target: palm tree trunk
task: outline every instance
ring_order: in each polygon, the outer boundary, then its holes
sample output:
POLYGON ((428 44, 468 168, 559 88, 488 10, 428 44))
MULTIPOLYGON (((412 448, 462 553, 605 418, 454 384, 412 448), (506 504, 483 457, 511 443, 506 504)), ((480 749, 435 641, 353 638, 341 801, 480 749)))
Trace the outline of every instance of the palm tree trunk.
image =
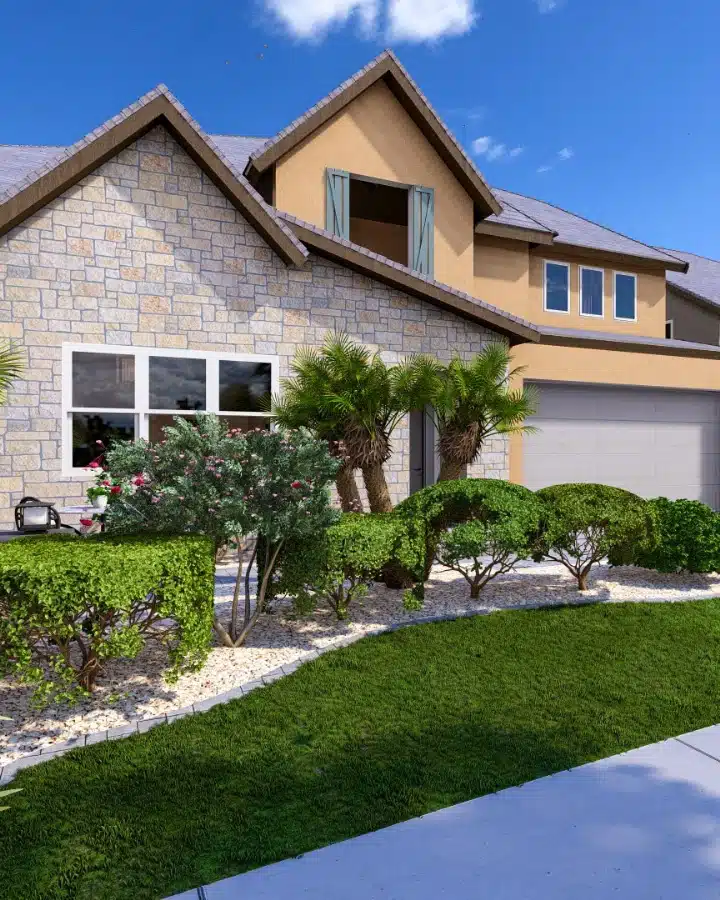
POLYGON ((336 477, 336 487, 340 499, 343 512, 363 512, 363 507, 353 468, 350 463, 346 461, 338 471, 336 477))
POLYGON ((454 480, 467 477, 467 464, 456 460, 449 459, 446 457, 442 457, 438 481, 454 480))
POLYGON ((362 466, 362 472, 371 512, 374 513, 380 513, 391 512, 393 508, 382 462, 374 462, 362 466))

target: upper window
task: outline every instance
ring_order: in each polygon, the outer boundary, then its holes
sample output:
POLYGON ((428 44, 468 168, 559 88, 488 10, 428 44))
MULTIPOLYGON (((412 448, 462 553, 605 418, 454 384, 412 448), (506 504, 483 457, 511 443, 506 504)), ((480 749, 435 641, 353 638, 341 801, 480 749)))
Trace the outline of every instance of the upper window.
POLYGON ((567 313, 569 312, 569 283, 570 269, 568 264, 546 261, 544 275, 544 308, 549 311, 567 313))
POLYGON ((602 317, 603 313, 604 273, 602 269, 580 267, 580 313, 585 316, 602 317))
POLYGON ((102 448, 117 440, 144 438, 154 441, 162 439, 162 430, 179 414, 190 418, 198 411, 216 412, 233 428, 270 427, 265 403, 270 394, 278 390, 277 358, 264 356, 244 356, 192 351, 110 348, 106 345, 63 345, 63 469, 68 474, 79 472, 102 453, 102 448))
POLYGON ((637 321, 637 280, 635 275, 617 272, 614 275, 614 315, 617 320, 637 321))

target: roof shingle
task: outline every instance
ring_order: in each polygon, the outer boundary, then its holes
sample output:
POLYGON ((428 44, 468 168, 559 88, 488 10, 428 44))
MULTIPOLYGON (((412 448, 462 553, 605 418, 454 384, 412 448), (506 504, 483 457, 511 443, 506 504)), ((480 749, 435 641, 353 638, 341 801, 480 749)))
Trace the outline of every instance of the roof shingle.
POLYGON ((664 251, 685 261, 689 266, 687 273, 668 272, 667 279, 669 283, 714 305, 720 307, 720 261, 701 256, 684 251, 673 250, 664 251))

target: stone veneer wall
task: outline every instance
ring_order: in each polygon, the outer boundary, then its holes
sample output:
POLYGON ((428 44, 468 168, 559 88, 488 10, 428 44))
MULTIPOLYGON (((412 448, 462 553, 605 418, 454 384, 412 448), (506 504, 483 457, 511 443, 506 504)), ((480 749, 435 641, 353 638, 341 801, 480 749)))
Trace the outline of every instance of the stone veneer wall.
MULTIPOLYGON (((278 354, 284 376, 297 346, 320 343, 329 329, 337 328, 378 349, 389 362, 415 351, 430 352, 445 360, 455 352, 471 357, 495 333, 315 256, 301 270, 287 267, 163 128, 156 128, 0 240, 0 335, 16 339, 27 351, 27 370, 11 390, 0 426, 0 522, 10 522, 12 506, 25 494, 51 499, 59 505, 80 502, 87 483, 61 476, 61 344, 68 342, 278 354)), ((399 429, 388 474, 395 501, 407 495, 408 478, 407 427, 399 429)), ((492 442, 473 474, 508 477, 507 443, 501 438, 492 442)))

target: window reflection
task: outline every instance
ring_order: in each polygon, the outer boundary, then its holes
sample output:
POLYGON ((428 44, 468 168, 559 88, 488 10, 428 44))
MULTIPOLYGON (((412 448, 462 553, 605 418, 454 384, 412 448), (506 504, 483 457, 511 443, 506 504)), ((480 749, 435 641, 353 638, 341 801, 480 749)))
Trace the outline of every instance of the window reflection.
POLYGON ((155 409, 204 410, 206 406, 206 361, 202 359, 182 357, 164 357, 150 356, 149 361, 149 386, 150 408, 155 409))
POLYGON ((78 407, 111 408, 133 408, 135 404, 135 360, 133 355, 89 352, 72 352, 72 405, 78 407))
POLYGON ((271 363, 244 362, 225 360, 221 360, 219 364, 219 410, 230 412, 261 412, 267 409, 271 392, 271 363))
POLYGON ((108 448, 114 441, 135 439, 135 418, 134 414, 116 413, 72 413, 72 466, 78 468, 85 467, 103 453, 103 447, 108 448), (97 441, 102 441, 102 447, 97 441))

